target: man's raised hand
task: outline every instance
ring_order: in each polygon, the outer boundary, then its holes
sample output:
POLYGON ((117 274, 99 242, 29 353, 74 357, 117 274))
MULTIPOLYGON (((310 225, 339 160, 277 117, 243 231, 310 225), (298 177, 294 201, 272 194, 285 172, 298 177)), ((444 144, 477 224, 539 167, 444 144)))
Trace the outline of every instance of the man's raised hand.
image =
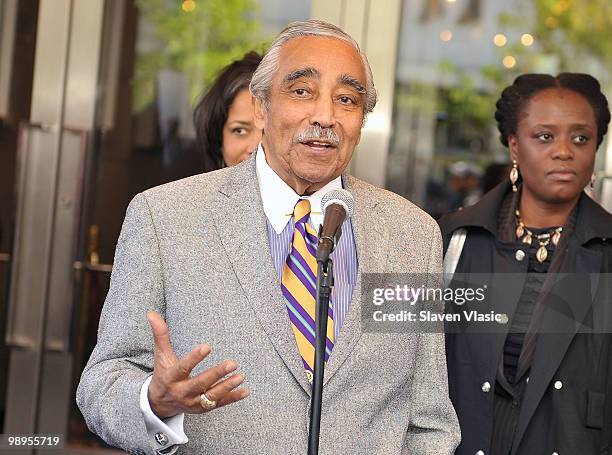
POLYGON ((190 372, 211 353, 211 347, 207 344, 198 345, 182 358, 178 359, 171 346, 167 324, 157 312, 149 311, 147 315, 153 334, 155 344, 154 365, 153 375, 148 391, 148 397, 151 408, 156 415, 161 418, 166 418, 182 413, 202 413, 213 408, 224 406, 245 398, 249 395, 248 389, 238 388, 244 381, 243 375, 235 372, 237 368, 236 362, 232 360, 227 360, 192 377, 190 372), (215 402, 214 406, 203 407, 201 397, 204 393, 208 403, 215 402))

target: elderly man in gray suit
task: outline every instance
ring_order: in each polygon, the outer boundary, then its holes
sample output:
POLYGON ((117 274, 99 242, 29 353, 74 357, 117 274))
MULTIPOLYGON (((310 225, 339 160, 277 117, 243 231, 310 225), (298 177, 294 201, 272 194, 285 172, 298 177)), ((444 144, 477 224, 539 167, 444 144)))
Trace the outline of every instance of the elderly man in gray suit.
POLYGON ((100 322, 98 343, 82 375, 76 398, 90 429, 112 445, 137 453, 264 454, 306 454, 310 404, 312 355, 312 253, 322 216, 318 211, 322 195, 341 186, 353 194, 355 203, 354 217, 343 224, 343 234, 333 255, 335 274, 328 338, 329 358, 325 372, 320 445, 320 454, 452 454, 459 441, 458 423, 448 396, 443 333, 361 333, 360 283, 363 272, 434 273, 441 272, 441 238, 435 221, 403 198, 343 174, 358 143, 365 116, 374 107, 376 98, 370 66, 354 40, 340 29, 322 21, 291 23, 276 39, 253 76, 250 89, 255 98, 256 123, 263 129, 263 142, 251 158, 237 166, 167 184, 137 195, 129 206, 117 247, 111 285, 100 322))

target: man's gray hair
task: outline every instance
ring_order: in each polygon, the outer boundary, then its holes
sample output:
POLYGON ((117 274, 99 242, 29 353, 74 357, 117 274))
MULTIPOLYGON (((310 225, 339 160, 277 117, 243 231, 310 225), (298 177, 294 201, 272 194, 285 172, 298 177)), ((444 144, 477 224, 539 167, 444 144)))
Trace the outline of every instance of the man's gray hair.
MULTIPOLYGON (((366 56, 361 50, 358 44, 353 38, 338 27, 325 21, 315 20, 293 22, 283 29, 273 42, 254 73, 249 88, 253 97, 262 101, 265 109, 269 108, 269 97, 272 80, 279 67, 279 58, 282 47, 289 41, 296 38, 311 36, 327 37, 342 40, 354 47, 361 57, 366 75, 366 98, 364 114, 371 112, 376 104, 377 96, 373 81, 372 71, 366 56)), ((321 56, 321 58, 328 58, 328 56, 321 56)))

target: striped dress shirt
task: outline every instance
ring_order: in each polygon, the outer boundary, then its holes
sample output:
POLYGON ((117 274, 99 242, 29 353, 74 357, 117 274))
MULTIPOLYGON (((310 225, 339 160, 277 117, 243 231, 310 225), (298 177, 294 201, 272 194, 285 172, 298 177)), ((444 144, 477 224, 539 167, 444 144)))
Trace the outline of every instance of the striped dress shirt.
MULTIPOLYGON (((345 221, 342 227, 342 235, 335 249, 330 256, 333 262, 334 285, 330 299, 330 304, 333 308, 334 322, 334 344, 338 340, 341 327, 349 310, 357 275, 357 258, 353 233, 350 221, 345 221)), ((282 279, 282 273, 285 262, 290 251, 294 226, 294 221, 292 217, 281 233, 277 234, 269 221, 268 224, 268 234, 270 249, 277 274, 280 283, 282 279)))
MULTIPOLYGON (((256 168, 260 192, 267 220, 268 236, 270 249, 280 285, 284 265, 290 251, 294 226, 292 214, 295 205, 301 197, 278 176, 266 163, 264 148, 260 145, 256 153, 256 168)), ((334 329, 335 343, 337 343, 342 325, 349 310, 358 272, 358 258, 351 221, 347 219, 342 226, 342 235, 335 250, 330 256, 334 265, 334 286, 332 290, 330 301, 334 314, 334 329)), ((311 212, 310 223, 317 233, 324 216, 320 213, 321 199, 330 190, 342 188, 341 177, 337 177, 315 193, 307 197, 311 203, 311 212)), ((289 316, 286 321, 289 325, 289 316)))

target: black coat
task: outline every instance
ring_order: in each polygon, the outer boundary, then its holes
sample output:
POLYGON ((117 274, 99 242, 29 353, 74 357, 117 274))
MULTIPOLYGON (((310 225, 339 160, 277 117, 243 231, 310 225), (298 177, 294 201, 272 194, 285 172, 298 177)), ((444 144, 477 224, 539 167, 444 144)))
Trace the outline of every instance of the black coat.
MULTIPOLYGON (((597 274, 594 284, 587 285, 583 278, 560 291, 574 319, 600 325, 607 321, 605 329, 596 334, 579 331, 570 323, 556 333, 540 333, 529 373, 529 381, 520 408, 511 454, 612 455, 612 338, 608 316, 612 308, 611 281, 612 271, 612 215, 583 193, 579 201, 576 226, 569 239, 566 257, 560 272, 583 272, 597 274)), ((446 339, 450 395, 460 421, 462 440, 456 454, 489 453, 493 428, 493 404, 497 370, 507 333, 448 333, 446 339)), ((525 274, 528 260, 518 260, 516 243, 503 243, 496 238, 498 210, 510 186, 505 183, 493 189, 477 204, 444 217, 440 221, 446 251, 453 232, 463 226, 468 232, 456 273, 508 273, 525 274)), ((507 314, 511 319, 521 294, 522 282, 491 299, 492 309, 507 314)))

